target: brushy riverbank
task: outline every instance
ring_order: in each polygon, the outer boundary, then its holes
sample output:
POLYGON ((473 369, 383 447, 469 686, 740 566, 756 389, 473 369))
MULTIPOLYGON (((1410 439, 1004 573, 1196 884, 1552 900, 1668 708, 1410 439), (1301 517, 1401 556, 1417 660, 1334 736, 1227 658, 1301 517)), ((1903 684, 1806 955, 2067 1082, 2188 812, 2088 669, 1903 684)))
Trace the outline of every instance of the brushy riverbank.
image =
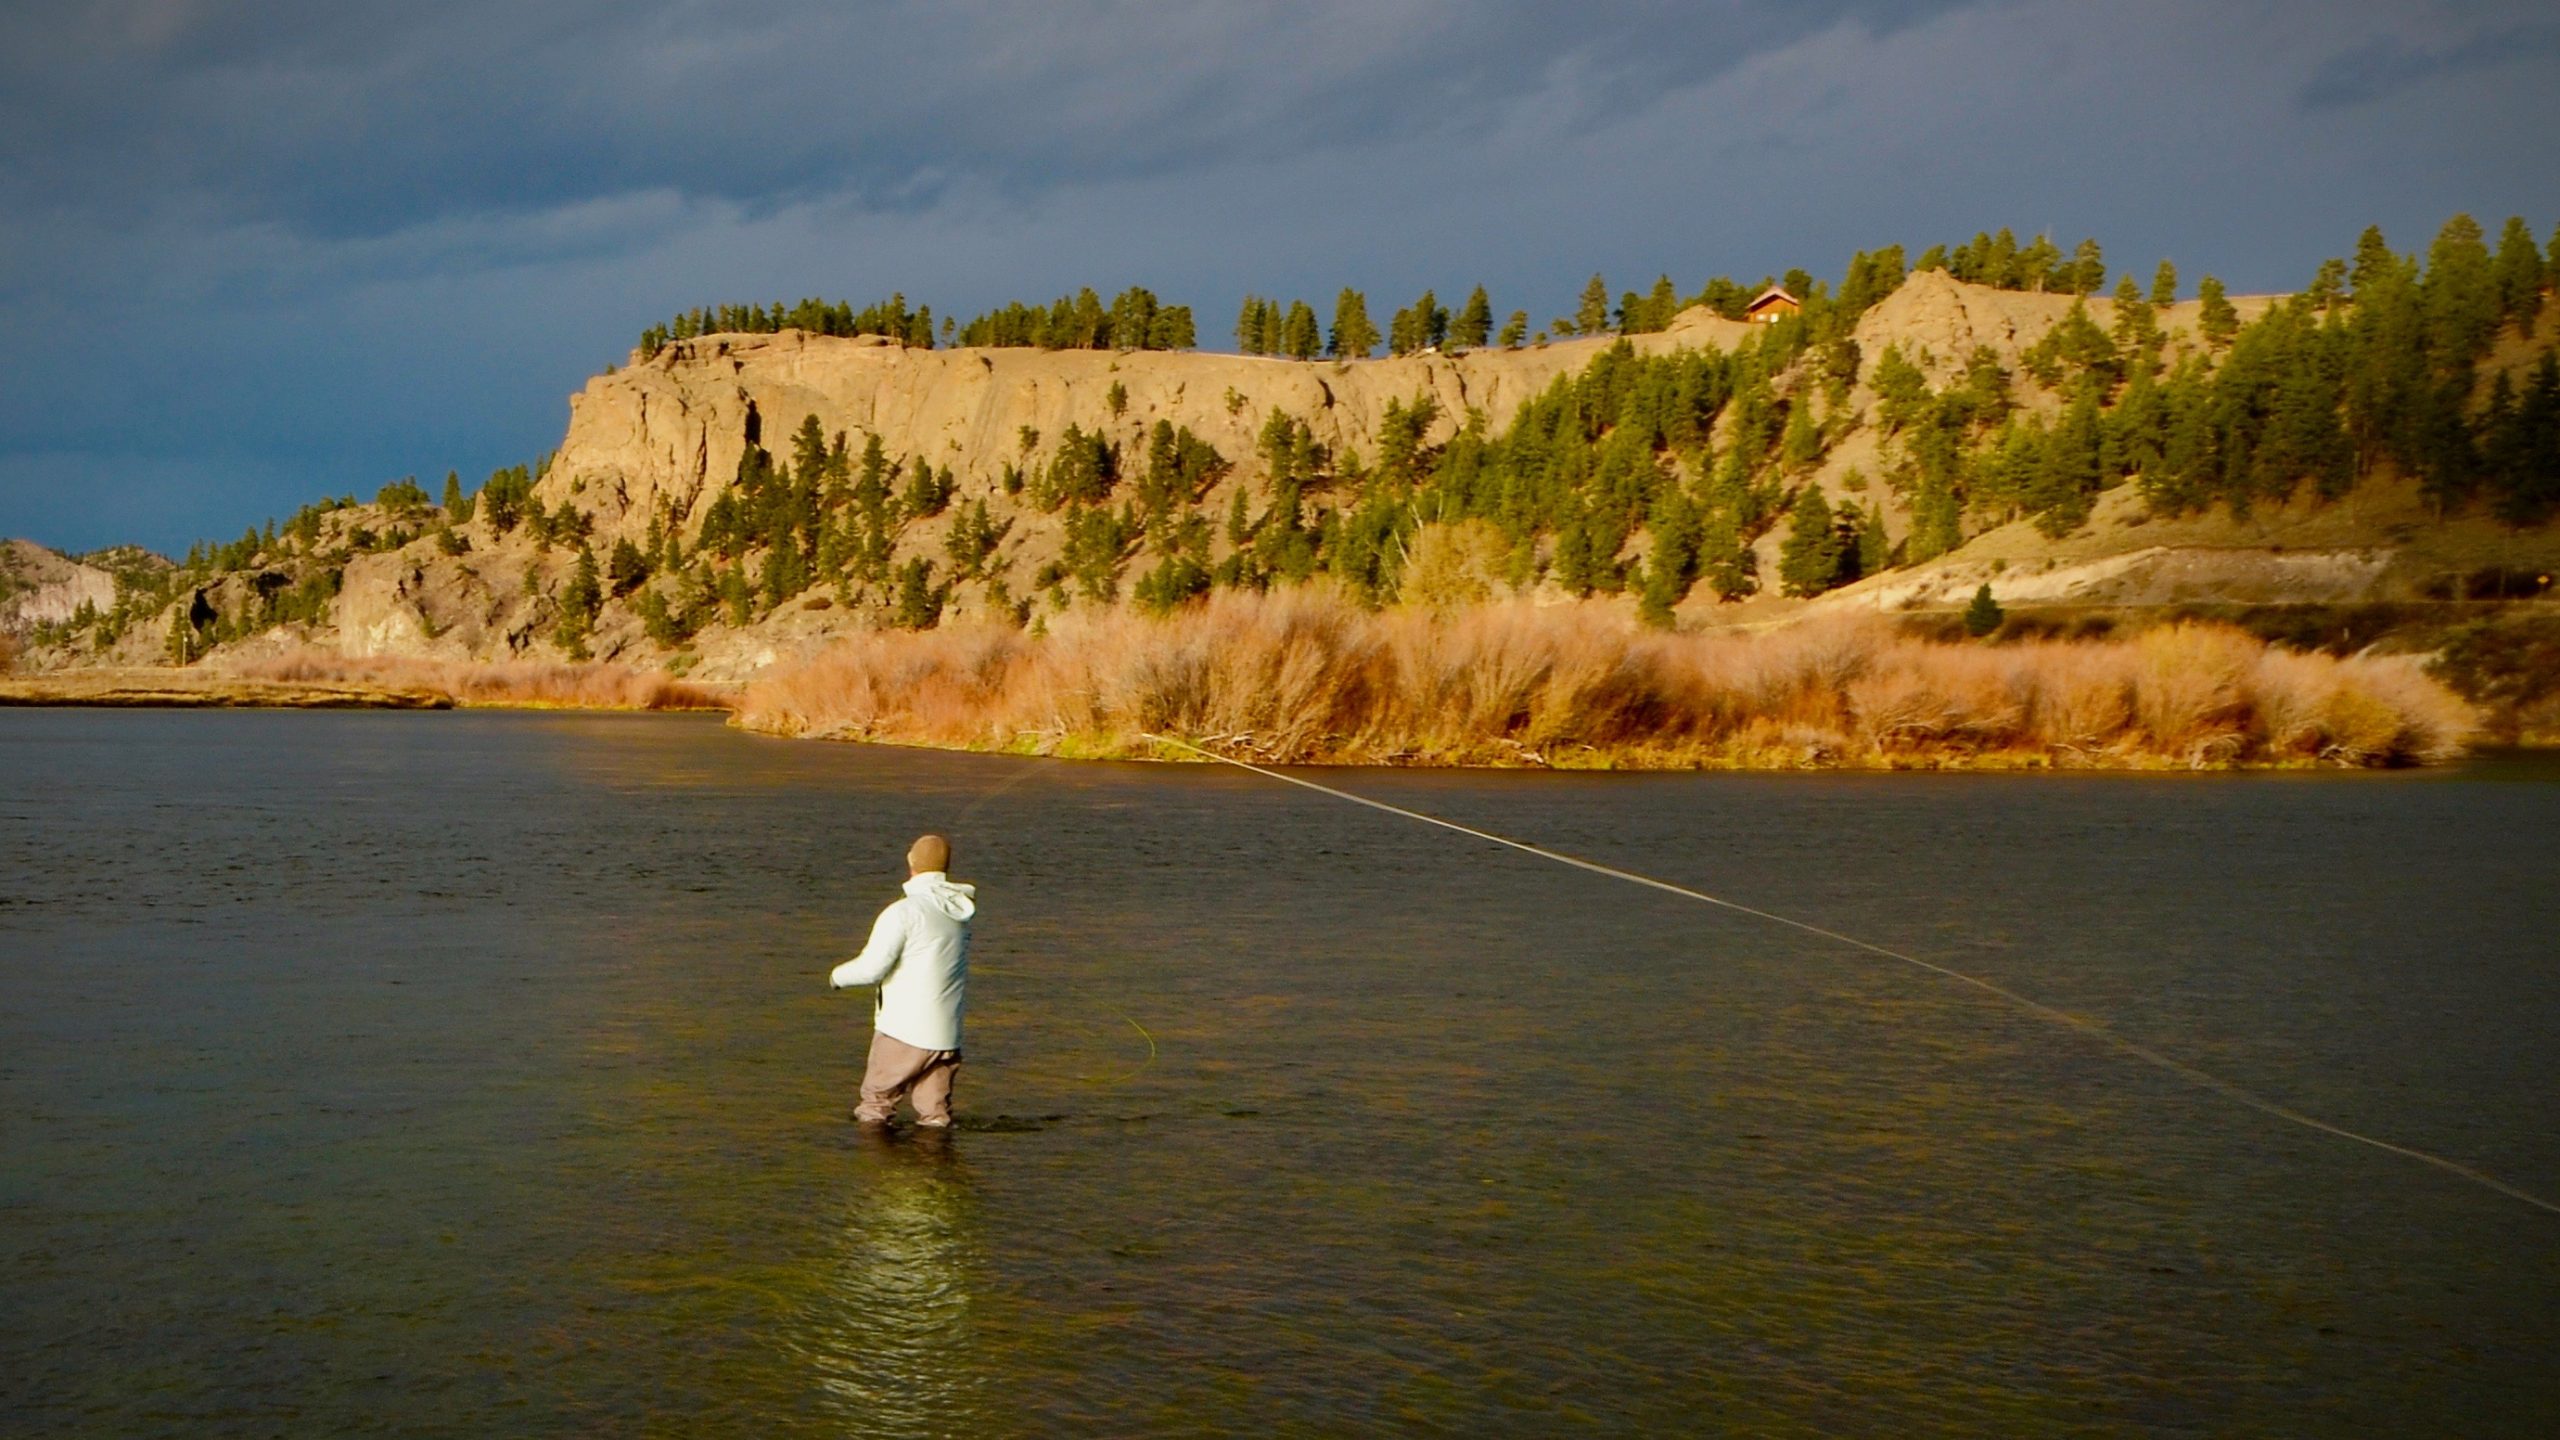
POLYGON ((2234 627, 2182 623, 2122 639, 1987 644, 1917 637, 1876 616, 1829 619, 1757 635, 1659 633, 1600 606, 1491 605, 1459 612, 1371 611, 1322 590, 1225 594, 1161 620, 1119 614, 1064 620, 1043 635, 990 626, 864 635, 745 689, 736 722, 759 733, 1097 757, 1162 756, 1143 731, 1178 736, 1238 756, 1276 762, 1618 768, 2388 766, 2452 759, 2478 723, 2474 709, 2406 656, 2335 657, 2276 648, 2234 627))
POLYGON ((0 678, 0 705, 202 708, 349 708, 432 709, 476 707, 624 710, 724 710, 733 702, 722 692, 653 672, 599 664, 474 663, 392 658, 351 658, 313 650, 224 666, 67 670, 0 678))
POLYGON ((83 669, 0 676, 0 706, 40 707, 49 706, 132 708, 448 709, 455 703, 450 695, 420 688, 358 683, 268 680, 206 669, 160 667, 83 669))
POLYGON ((461 706, 661 711, 729 709, 733 699, 726 691, 679 679, 658 671, 633 669, 610 664, 519 661, 492 663, 389 657, 352 658, 313 649, 239 664, 237 674, 256 679, 293 683, 356 684, 442 693, 461 706))

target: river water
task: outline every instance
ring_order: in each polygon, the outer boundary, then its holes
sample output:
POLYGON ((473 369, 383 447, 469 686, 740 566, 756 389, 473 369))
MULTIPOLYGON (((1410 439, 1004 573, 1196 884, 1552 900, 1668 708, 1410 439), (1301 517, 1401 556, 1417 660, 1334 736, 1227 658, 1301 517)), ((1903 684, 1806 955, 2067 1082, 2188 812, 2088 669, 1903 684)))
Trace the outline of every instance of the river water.
MULTIPOLYGON (((47 1434, 897 1435, 1474 1433, 2546 1435, 2560 1409, 2560 1218, 2394 1156, 2286 1125, 1957 983, 1792 930, 1509 852, 1230 770, 1064 763, 749 739, 698 717, 0 711, 0 1432, 47 1434), (946 828, 982 897, 959 1134, 867 1141, 847 1122, 869 1006, 822 983, 893 891, 907 838, 946 828)), ((2560 765, 2512 756, 2424 774, 2311 777, 1630 776, 1334 772, 1332 783, 1806 919, 1990 979, 2312 1113, 2560 1196, 2560 765)))

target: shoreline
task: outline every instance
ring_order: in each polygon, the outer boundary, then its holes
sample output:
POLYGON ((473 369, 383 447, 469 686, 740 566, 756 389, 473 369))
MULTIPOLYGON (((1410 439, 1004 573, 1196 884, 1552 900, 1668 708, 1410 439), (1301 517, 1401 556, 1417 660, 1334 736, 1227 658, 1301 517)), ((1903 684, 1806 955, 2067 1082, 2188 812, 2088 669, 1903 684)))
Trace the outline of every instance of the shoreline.
MULTIPOLYGON (((1522 748, 1514 756, 1272 757, 1244 748, 1234 757, 1261 764, 1368 770, 1535 771, 1594 773, 2181 773, 2295 772, 2378 768, 2311 761, 2218 760, 2190 763, 2154 754, 1988 750, 1869 757, 1773 753, 1715 756, 1585 750, 1550 755, 1522 748)), ((0 677, 0 708, 379 710, 494 710, 637 713, 648 707, 581 703, 471 700, 428 688, 269 680, 210 672, 124 670, 0 677)), ((1046 735, 1003 746, 941 743, 883 735, 796 733, 744 723, 733 713, 726 724, 742 734, 784 741, 865 745, 1079 762, 1209 765, 1218 763, 1142 737, 1046 735)), ((1193 742, 1213 751, 1224 737, 1203 737, 1193 742)), ((2434 768, 2425 763, 2390 768, 2434 768)))
MULTIPOLYGON (((1266 765, 1357 770, 1532 771, 1563 773, 2054 773, 2276 773, 2432 769, 2483 754, 2514 750, 2560 750, 2560 741, 2470 746, 2450 760, 2381 767, 2297 759, 2184 761, 2158 754, 1992 750, 1874 756, 1769 754, 1716 756, 1586 752, 1548 755, 1523 749, 1517 756, 1351 758, 1326 756, 1284 759, 1245 750, 1232 757, 1266 765)), ((651 713, 650 707, 583 703, 471 700, 430 689, 264 680, 229 675, 147 671, 89 671, 0 678, 0 708, 347 710, 651 713)), ((732 713, 726 727, 760 739, 829 744, 857 744, 961 754, 996 755, 1070 762, 1214 765, 1220 762, 1137 736, 1043 736, 1004 746, 945 743, 884 735, 791 732, 743 723, 732 713)), ((1213 751, 1222 736, 1194 741, 1213 751)))
POLYGON ((1192 739, 1209 757, 1138 736, 1050 736, 1030 744, 978 745, 880 735, 792 732, 744 723, 733 714, 727 727, 758 738, 795 743, 846 744, 1082 763, 1119 763, 1214 766, 1234 760, 1265 767, 1372 771, 1535 772, 1566 774, 1919 774, 2209 774, 2410 773, 2460 764, 2481 755, 2511 751, 2560 750, 2560 741, 2480 744, 2443 759, 2380 765, 2291 757, 2190 760, 2144 752, 2001 750, 1884 753, 1880 755, 1756 753, 1741 755, 1675 754, 1658 751, 1545 755, 1525 751, 1515 759, 1489 755, 1449 758, 1406 756, 1379 759, 1322 753, 1304 756, 1270 756, 1246 750, 1230 755, 1217 750, 1223 736, 1192 739))
POLYGON ((168 667, 54 671, 0 676, 0 708, 451 710, 587 711, 599 713, 635 713, 666 709, 721 710, 726 706, 674 706, 526 696, 473 695, 466 687, 422 682, 267 678, 220 671, 168 667))
POLYGON ((215 672, 193 672, 171 668, 64 671, 0 677, 0 706, 17 708, 342 709, 440 710, 457 707, 454 696, 426 687, 265 680, 215 672))
MULTIPOLYGON (((265 674, 207 667, 126 667, 0 675, 0 708, 505 710, 628 713, 665 709, 726 713, 729 728, 765 738, 884 745, 949 752, 1106 762, 1215 763, 1109 721, 1098 727, 1039 725, 1005 734, 919 734, 890 714, 851 719, 758 704, 745 688, 681 684, 608 666, 440 666, 402 661, 357 661, 335 669, 269 666, 265 674), (582 684, 609 675, 623 683, 582 684)), ((2473 733, 2449 753, 2348 756, 2327 751, 2271 751, 2232 734, 2209 735, 2175 751, 2139 743, 2131 733, 2097 744, 2036 743, 2026 734, 1981 744, 1951 734, 1884 745, 1852 733, 1772 732, 1754 727, 1720 735, 1619 736, 1617 743, 1595 744, 1552 734, 1540 745, 1496 735, 1434 737, 1440 742, 1387 749, 1383 735, 1299 730, 1287 737, 1214 729, 1180 737, 1225 760, 1332 768, 1657 773, 2255 773, 2353 769, 2428 769, 2494 750, 2560 748, 2560 737, 2533 734, 2517 739, 2473 733)))

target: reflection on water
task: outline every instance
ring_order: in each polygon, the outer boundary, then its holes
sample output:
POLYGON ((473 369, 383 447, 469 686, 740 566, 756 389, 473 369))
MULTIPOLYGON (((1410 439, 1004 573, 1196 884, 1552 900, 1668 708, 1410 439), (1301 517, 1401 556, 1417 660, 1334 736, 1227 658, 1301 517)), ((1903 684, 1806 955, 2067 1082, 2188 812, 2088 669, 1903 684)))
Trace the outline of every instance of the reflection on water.
MULTIPOLYGON (((886 1435, 1491 1433, 2537 1435, 2560 1406, 2560 1250, 2550 1218, 2405 1161, 2283 1126, 1911 968, 1236 774, 756 741, 696 717, 0 713, 0 1434, 886 1435), (909 838, 948 828, 982 900, 960 1134, 868 1143, 849 1126, 868 1012, 822 983, 894 890, 909 838)), ((2455 772, 2373 777, 1344 775, 1346 787, 1766 907, 1973 972, 2340 1123, 2560 1192, 2560 1009, 2559 764, 2510 755, 2455 772)))
POLYGON ((825 1288, 796 1324, 797 1346, 848 1433, 888 1436, 967 1434, 984 1422, 973 1344, 973 1295, 983 1248, 967 1165, 947 1132, 924 1130, 893 1134, 858 1127, 852 1142, 861 1153, 852 1188, 829 1227, 837 1246, 827 1258, 825 1288))

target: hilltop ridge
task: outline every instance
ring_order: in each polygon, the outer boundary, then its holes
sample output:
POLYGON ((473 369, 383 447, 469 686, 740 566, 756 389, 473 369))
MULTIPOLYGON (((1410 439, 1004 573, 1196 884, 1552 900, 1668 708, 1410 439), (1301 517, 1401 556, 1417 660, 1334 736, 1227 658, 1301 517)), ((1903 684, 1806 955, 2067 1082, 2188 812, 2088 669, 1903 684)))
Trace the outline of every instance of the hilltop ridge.
MULTIPOLYGON (((2560 530, 2455 498, 2384 448, 2354 464, 2315 434, 2297 472, 2246 452, 2178 461, 2176 423, 2232 425, 2205 391, 2351 320, 2337 294, 2149 300, 1989 287, 1933 268, 1899 271, 1853 309, 1816 290, 1807 314, 1756 326, 1694 304, 1652 331, 1379 358, 1302 360, 1164 349, 931 348, 882 337, 794 331, 660 337, 574 394, 561 446, 543 462, 437 498, 409 481, 328 502, 168 569, 74 563, 20 542, 0 621, 24 636, 37 669, 258 656, 315 646, 353 657, 601 659, 742 680, 857 630, 989 618, 1030 626, 1072 609, 1172 605, 1218 585, 1260 588, 1329 575, 1376 604, 1454 583, 1455 596, 1599 597, 1676 626, 1758 624, 1812 608, 1951 608, 1984 584, 2009 603, 2134 606, 2414 599, 2473 593, 2476 579, 2560 568, 2560 530), (2126 419, 2171 385, 2186 385, 2192 421, 2126 419), (2217 487, 2242 462, 2271 472, 2235 493, 2217 487)), ((2531 405, 2560 335, 2560 305, 2534 305, 2483 343, 2471 407, 2531 405)))

